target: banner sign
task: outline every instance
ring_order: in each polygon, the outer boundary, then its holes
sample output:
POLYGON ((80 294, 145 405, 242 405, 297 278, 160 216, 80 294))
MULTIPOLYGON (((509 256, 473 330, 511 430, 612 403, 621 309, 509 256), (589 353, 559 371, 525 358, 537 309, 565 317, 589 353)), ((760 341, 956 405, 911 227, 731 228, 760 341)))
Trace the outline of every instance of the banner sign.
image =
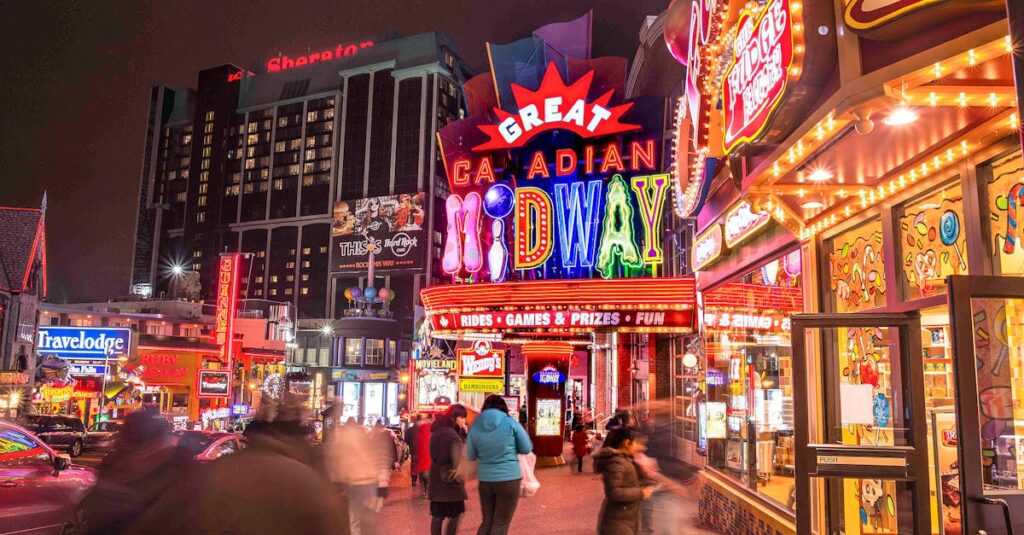
POLYGON ((116 359, 121 356, 126 356, 130 353, 131 339, 131 330, 127 328, 89 327, 71 327, 39 326, 37 337, 37 351, 41 356, 52 355, 66 359, 77 359, 84 360, 112 358, 116 359))
POLYGON ((738 245, 764 227, 770 221, 771 217, 767 211, 753 212, 751 204, 743 200, 727 213, 724 218, 724 242, 727 247, 732 248, 738 245))
POLYGON ((482 392, 487 393, 504 391, 504 378, 470 378, 460 378, 459 383, 459 390, 463 392, 482 392))
MULTIPOLYGON (((240 279, 239 273, 243 255, 239 253, 225 253, 220 256, 218 271, 218 281, 215 320, 215 342, 221 349, 221 354, 228 370, 233 369, 234 335, 234 325, 237 308, 240 279)), ((225 373, 226 383, 224 387, 225 393, 230 392, 230 374, 225 373)), ((201 396, 203 390, 201 385, 199 389, 201 396)))
POLYGON ((716 223, 695 238, 691 250, 691 267, 694 272, 699 271, 720 257, 723 252, 723 238, 721 225, 716 223))
POLYGON ((230 392, 230 373, 226 370, 210 370, 204 369, 198 371, 198 376, 197 380, 198 386, 197 396, 202 397, 227 397, 230 392))
POLYGON ((424 263, 426 242, 425 226, 425 193, 390 195, 335 203, 333 211, 331 272, 346 274, 365 274, 368 267, 370 249, 374 254, 374 269, 377 274, 397 273, 421 269, 424 263))
POLYGON ((69 373, 74 376, 87 375, 105 375, 107 368, 107 366, 103 364, 82 364, 70 363, 68 366, 69 373))
POLYGON ((771 116, 781 101, 790 78, 798 76, 800 67, 794 67, 794 32, 789 0, 772 0, 757 13, 747 10, 742 13, 737 23, 738 32, 732 48, 732 58, 724 77, 722 86, 724 121, 723 145, 726 154, 742 144, 757 140, 765 130, 771 116))

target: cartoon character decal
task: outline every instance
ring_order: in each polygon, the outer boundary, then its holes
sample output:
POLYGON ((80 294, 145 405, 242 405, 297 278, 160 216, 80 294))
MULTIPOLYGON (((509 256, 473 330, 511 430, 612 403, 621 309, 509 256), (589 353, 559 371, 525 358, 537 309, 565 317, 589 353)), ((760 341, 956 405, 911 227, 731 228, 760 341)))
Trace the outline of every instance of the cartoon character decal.
POLYGON ((966 237, 962 229, 962 213, 963 205, 960 197, 940 199, 942 201, 922 204, 914 211, 907 212, 899 219, 901 242, 903 257, 903 273, 915 297, 926 297, 938 293, 943 287, 943 279, 949 275, 966 273, 968 269, 966 254, 966 237))
POLYGON ((842 313, 866 310, 884 305, 884 298, 886 287, 883 265, 882 238, 880 223, 874 222, 855 230, 850 234, 836 238, 829 256, 831 289, 836 294, 837 311, 842 313))
POLYGON ((1024 163, 1019 152, 1015 153, 995 162, 992 166, 991 178, 988 185, 990 220, 990 231, 993 254, 1002 274, 1024 274, 1024 244, 1020 244, 1019 212, 1022 202, 1021 196, 1024 192, 1024 163))

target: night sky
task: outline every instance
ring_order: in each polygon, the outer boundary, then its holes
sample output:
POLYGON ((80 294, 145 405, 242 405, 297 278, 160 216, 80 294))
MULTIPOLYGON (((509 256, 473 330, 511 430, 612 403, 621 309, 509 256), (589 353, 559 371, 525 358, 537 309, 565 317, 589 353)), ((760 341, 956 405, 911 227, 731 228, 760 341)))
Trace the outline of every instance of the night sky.
POLYGON ((128 294, 149 87, 157 83, 193 87, 200 69, 229 62, 248 68, 280 53, 294 55, 340 43, 441 30, 454 37, 461 55, 475 68, 485 63, 484 42, 506 43, 524 37, 545 23, 570 20, 593 8, 595 12, 593 54, 633 57, 644 16, 659 14, 670 0, 369 0, 365 1, 261 0, 245 1, 176 0, 168 2, 107 2, 0 0, 0 162, 0 206, 38 206, 44 190, 48 192, 47 230, 50 301, 61 302, 111 298, 128 294))

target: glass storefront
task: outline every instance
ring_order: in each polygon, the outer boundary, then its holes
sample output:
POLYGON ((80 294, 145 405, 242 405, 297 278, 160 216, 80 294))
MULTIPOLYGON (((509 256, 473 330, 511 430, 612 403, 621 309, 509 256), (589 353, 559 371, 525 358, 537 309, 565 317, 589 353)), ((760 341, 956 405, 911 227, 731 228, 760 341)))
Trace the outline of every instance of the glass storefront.
POLYGON ((897 215, 895 230, 898 234, 899 254, 902 275, 900 279, 901 293, 906 299, 917 299, 945 293, 945 278, 950 275, 967 274, 966 235, 964 228, 964 206, 962 198, 962 189, 959 181, 942 185, 927 193, 906 203, 897 215))
POLYGON ((829 256, 829 288, 834 297, 833 307, 836 312, 843 313, 863 311, 884 306, 887 287, 885 278, 882 227, 881 222, 876 220, 864 224, 833 238, 827 248, 829 256))
POLYGON ((803 312, 802 277, 800 251, 794 251, 758 267, 736 279, 705 292, 704 303, 705 348, 707 363, 705 378, 707 402, 702 407, 707 423, 702 435, 707 442, 707 464, 785 507, 793 509, 793 386, 790 335, 790 315, 803 312))

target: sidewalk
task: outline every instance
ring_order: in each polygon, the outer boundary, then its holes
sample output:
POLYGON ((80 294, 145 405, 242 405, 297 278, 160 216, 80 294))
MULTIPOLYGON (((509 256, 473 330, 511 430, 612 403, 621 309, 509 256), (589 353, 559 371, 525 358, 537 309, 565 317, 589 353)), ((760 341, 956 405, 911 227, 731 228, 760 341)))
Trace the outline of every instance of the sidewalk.
MULTIPOLYGON (((541 483, 541 488, 536 497, 521 498, 509 533, 530 535, 567 534, 596 534, 596 525, 603 494, 600 476, 592 473, 577 474, 570 472, 567 466, 537 470, 537 476, 541 483)), ((413 496, 413 489, 406 488, 392 488, 381 518, 380 533, 417 535, 429 534, 429 502, 425 499, 413 496)), ((467 484, 469 499, 466 504, 467 512, 460 524, 459 533, 474 534, 480 523, 480 511, 476 481, 467 484)), ((685 501, 685 508, 682 516, 695 522, 697 517, 697 504, 695 499, 685 501)), ((674 533, 683 534, 699 534, 712 533, 689 525, 681 525, 674 533)), ((584 469, 588 469, 592 466, 589 458, 584 469)))

